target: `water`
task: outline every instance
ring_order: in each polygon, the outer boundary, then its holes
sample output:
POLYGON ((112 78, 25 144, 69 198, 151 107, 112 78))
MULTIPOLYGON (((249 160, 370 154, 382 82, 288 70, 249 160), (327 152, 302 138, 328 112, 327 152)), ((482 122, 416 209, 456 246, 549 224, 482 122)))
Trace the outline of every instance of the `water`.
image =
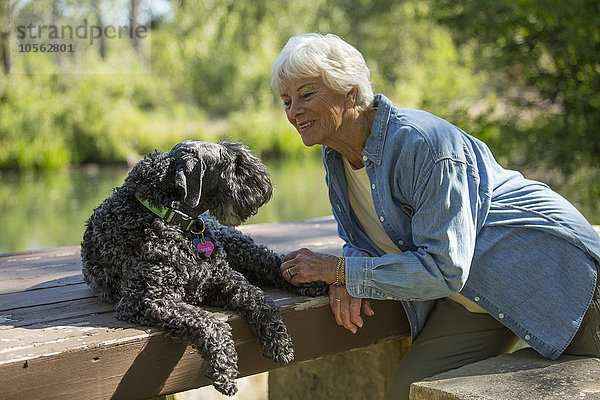
MULTIPOLYGON (((0 177, 0 253, 13 252, 76 245, 80 244, 85 228, 85 223, 95 207, 111 194, 114 187, 121 185, 130 168, 124 167, 86 167, 86 168, 40 173, 6 173, 0 177)), ((309 159, 272 162, 266 162, 270 172, 274 188, 272 200, 261 208, 258 213, 246 222, 246 224, 286 221, 325 216, 332 214, 327 197, 323 166, 319 158, 309 159)))
MULTIPOLYGON (((87 167, 83 168, 43 173, 4 173, 0 178, 0 253, 12 252, 77 245, 81 242, 86 222, 95 207, 111 194, 113 188, 121 185, 129 169, 125 167, 87 167)), ((324 181, 324 171, 321 160, 316 157, 300 160, 291 160, 266 163, 271 174, 274 190, 273 199, 261 208, 257 215, 248 220, 246 224, 288 221, 325 216, 331 214, 324 181)), ((551 183, 552 187, 576 205, 593 224, 600 224, 600 198, 589 190, 589 184, 576 185, 565 179, 552 179, 552 176, 534 172, 526 176, 551 183)))

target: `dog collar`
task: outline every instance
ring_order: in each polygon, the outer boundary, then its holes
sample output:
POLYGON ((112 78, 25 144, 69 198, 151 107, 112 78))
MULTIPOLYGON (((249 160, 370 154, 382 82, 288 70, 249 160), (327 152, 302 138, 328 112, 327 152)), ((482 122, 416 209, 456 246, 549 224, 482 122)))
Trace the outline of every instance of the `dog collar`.
POLYGON ((153 213, 168 223, 178 225, 185 231, 193 234, 200 235, 204 232, 205 224, 201 217, 194 218, 176 209, 164 206, 160 207, 155 207, 150 204, 148 200, 141 197, 140 195, 136 194, 136 197, 140 203, 153 213), (201 225, 201 229, 197 228, 199 223, 201 225))

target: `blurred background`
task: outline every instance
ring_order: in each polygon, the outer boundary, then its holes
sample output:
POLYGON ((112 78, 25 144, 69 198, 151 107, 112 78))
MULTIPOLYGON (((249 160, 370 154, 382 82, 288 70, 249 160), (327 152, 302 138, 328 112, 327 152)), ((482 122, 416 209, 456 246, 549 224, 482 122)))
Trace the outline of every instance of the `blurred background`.
POLYGON ((290 35, 307 32, 335 33, 361 50, 369 66, 375 92, 384 94, 400 106, 421 108, 438 115, 486 142, 504 167, 521 170, 527 177, 544 181, 576 205, 593 224, 600 224, 600 1, 516 0, 345 0, 334 2, 323 0, 273 0, 251 1, 213 0, 1 0, 0 9, 0 253, 79 244, 91 211, 123 181, 131 165, 153 149, 167 150, 183 139, 244 141, 269 167, 275 187, 273 200, 247 223, 283 221, 330 215, 319 148, 306 148, 286 119, 277 95, 270 88, 270 66, 290 35), (107 27, 142 26, 148 31, 143 41, 123 34, 126 40, 98 40, 92 44, 75 43, 74 52, 28 52, 18 45, 33 44, 45 25, 78 27, 84 19, 87 26, 107 27), (29 26, 26 37, 19 38, 18 26, 29 26))

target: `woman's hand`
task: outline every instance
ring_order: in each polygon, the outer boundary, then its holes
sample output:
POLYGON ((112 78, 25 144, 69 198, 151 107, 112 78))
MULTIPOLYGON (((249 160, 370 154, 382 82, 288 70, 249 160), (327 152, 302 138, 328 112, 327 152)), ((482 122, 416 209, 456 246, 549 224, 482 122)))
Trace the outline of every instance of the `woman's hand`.
MULTIPOLYGON (((282 277, 294 285, 316 281, 324 281, 327 283, 332 283, 336 281, 336 270, 338 257, 332 255, 315 252, 305 248, 288 253, 284 258, 281 267, 282 277)), ((329 285, 329 292, 330 305, 337 324, 349 330, 355 334, 359 328, 363 327, 364 322, 361 316, 361 311, 368 316, 375 315, 368 299, 353 298, 348 292, 345 285, 329 285)))
POLYGON ((314 252, 305 248, 303 248, 286 254, 281 265, 281 270, 283 278, 294 285, 317 281, 323 281, 327 283, 335 282, 336 278, 336 269, 338 257, 328 254, 314 252))
POLYGON ((349 330, 354 334, 356 333, 358 329, 363 327, 364 322, 361 316, 361 309, 365 315, 370 316, 374 315, 374 312, 371 307, 368 299, 353 298, 348 292, 345 285, 331 285, 329 288, 329 295, 330 305, 335 317, 337 324, 349 330))

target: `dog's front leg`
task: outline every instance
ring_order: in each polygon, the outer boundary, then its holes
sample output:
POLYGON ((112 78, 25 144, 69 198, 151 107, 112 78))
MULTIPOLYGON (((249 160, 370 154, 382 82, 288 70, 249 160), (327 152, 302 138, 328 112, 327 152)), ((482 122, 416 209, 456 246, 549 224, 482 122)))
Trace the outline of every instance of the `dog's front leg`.
POLYGON ((262 245, 257 245, 250 236, 244 234, 232 227, 218 225, 213 228, 214 234, 223 248, 227 256, 227 261, 232 268, 240 272, 249 280, 255 284, 270 284, 278 287, 291 289, 291 285, 281 277, 280 267, 283 257, 262 245))
POLYGON ((256 285, 261 285, 265 284, 269 285, 306 296, 316 296, 324 294, 327 289, 327 284, 322 281, 313 282, 302 284, 298 287, 291 284, 282 277, 280 268, 283 256, 274 252, 263 245, 256 244, 250 236, 244 234, 232 227, 228 227, 220 225, 216 225, 211 228, 215 237, 223 247, 227 256, 227 261, 233 269, 240 272, 252 283, 256 285))
POLYGON ((217 390, 224 394, 231 396, 237 392, 236 379, 238 374, 237 363, 237 355, 231 333, 231 327, 224 321, 219 320, 210 312, 199 307, 191 305, 169 296, 163 296, 156 298, 143 296, 134 298, 124 298, 117 305, 116 309, 118 318, 159 328, 169 337, 189 341, 192 346, 197 349, 204 361, 207 376, 217 390))
POLYGON ((221 302, 213 305, 233 310, 238 312, 256 335, 263 349, 263 355, 279 364, 286 364, 294 359, 292 342, 277 306, 270 297, 259 288, 250 284, 243 276, 236 271, 232 271, 227 280, 222 285, 222 290, 221 302))

